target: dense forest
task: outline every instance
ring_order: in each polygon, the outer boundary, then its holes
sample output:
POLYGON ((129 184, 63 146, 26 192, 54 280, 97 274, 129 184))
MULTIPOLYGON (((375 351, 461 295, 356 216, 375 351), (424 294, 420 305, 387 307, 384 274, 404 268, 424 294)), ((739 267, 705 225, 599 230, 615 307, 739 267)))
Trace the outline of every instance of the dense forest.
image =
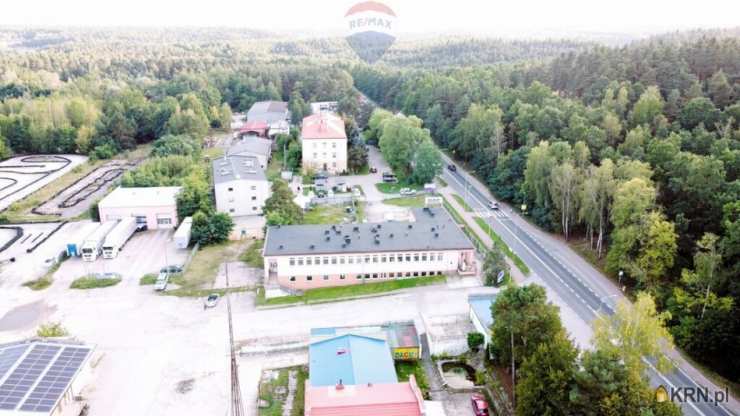
POLYGON ((660 309, 670 312, 669 329, 680 347, 732 380, 740 379, 740 364, 734 357, 740 342, 740 226, 740 41, 737 37, 663 37, 620 48, 595 47, 579 53, 569 52, 547 62, 458 68, 429 71, 356 66, 352 73, 357 87, 380 105, 420 117, 438 144, 489 184, 492 193, 518 207, 525 206, 528 217, 544 228, 561 233, 567 239, 584 239, 596 260, 614 277, 621 269, 630 288, 652 292, 660 309))
MULTIPOLYGON (((143 143, 154 142, 152 159, 139 174, 126 176, 129 184, 157 183, 171 179, 187 185, 187 174, 177 171, 189 149, 198 148, 210 130, 226 127, 233 112, 243 112, 260 99, 288 100, 296 121, 307 112, 311 100, 339 100, 342 112, 349 117, 358 113, 358 89, 383 107, 404 112, 415 126, 417 118, 438 145, 474 170, 497 196, 525 210, 534 222, 571 240, 585 240, 593 256, 612 275, 623 269, 630 288, 652 292, 661 310, 670 312, 669 328, 679 346, 729 379, 740 379, 740 362, 732 358, 740 342, 740 169, 740 40, 733 32, 673 34, 614 48, 573 41, 515 41, 468 39, 434 39, 398 42, 377 66, 362 65, 342 39, 307 39, 298 41, 249 30, 0 30, 0 156, 33 153, 78 153, 104 159, 143 143)), ((204 193, 202 177, 190 185, 193 195, 204 193)), ((196 196, 188 213, 198 211, 196 196)))

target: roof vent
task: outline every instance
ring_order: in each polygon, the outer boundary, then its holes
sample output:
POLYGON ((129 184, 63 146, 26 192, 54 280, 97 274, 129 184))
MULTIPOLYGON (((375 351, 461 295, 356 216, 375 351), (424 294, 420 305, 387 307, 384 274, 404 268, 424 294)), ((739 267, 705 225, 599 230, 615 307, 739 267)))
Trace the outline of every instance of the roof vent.
POLYGON ((345 238, 345 244, 349 245, 351 243, 351 239, 347 238, 345 238))
POLYGON ((354 226, 353 229, 354 232, 359 232, 359 228, 358 226, 354 226))
POLYGON ((389 235, 390 238, 393 238, 394 236, 393 232, 392 234, 391 232, 389 235))
POLYGON ((435 233, 435 238, 438 238, 439 237, 439 233, 435 233))
POLYGON ((431 231, 433 232, 437 229, 435 227, 431 227, 431 231))
POLYGON ((330 230, 325 230, 324 234, 327 235, 331 234, 330 233, 330 230))
POLYGON ((380 229, 382 228, 382 224, 377 224, 377 228, 380 229))
POLYGON ((325 241, 328 241, 326 242, 330 241, 330 236, 327 236, 325 239, 325 241))
POLYGON ((312 250, 315 249, 315 245, 311 244, 313 245, 311 245, 308 247, 312 250))
POLYGON ((413 228, 413 224, 409 224, 408 227, 408 229, 412 229, 413 228))
POLYGON ((346 248, 347 244, 345 243, 344 242, 341 246, 342 248, 346 248))
POLYGON ((285 246, 281 244, 280 246, 279 244, 279 248, 281 251, 284 247, 285 246))

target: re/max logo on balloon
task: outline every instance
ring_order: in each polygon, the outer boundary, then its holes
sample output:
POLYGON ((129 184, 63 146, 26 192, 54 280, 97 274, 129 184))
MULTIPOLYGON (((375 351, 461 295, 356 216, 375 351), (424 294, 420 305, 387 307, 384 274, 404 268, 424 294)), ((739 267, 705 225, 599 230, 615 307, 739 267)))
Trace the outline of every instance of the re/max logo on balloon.
POLYGON ((376 1, 365 1, 354 4, 345 14, 347 33, 346 39, 351 47, 360 58, 369 63, 373 63, 380 59, 396 40, 395 32, 397 17, 394 11, 386 4, 376 1))

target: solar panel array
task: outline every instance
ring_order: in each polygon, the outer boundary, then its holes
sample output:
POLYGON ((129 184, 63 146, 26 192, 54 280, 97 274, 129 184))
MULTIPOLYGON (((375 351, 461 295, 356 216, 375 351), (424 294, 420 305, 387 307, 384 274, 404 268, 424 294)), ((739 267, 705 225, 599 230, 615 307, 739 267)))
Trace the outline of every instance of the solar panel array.
POLYGON ((72 346, 43 343, 37 343, 11 347, 0 351, 0 410, 18 410, 30 412, 49 412, 65 392, 90 352, 90 348, 79 346, 72 346))

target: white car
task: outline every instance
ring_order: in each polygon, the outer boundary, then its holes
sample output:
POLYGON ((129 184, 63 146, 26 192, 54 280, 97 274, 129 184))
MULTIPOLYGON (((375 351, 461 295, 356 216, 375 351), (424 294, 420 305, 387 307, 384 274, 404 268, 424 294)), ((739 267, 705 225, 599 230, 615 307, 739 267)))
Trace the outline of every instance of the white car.
POLYGON ((208 308, 212 308, 216 306, 220 298, 220 295, 216 293, 212 293, 205 299, 204 304, 204 309, 208 308))
POLYGON ((169 274, 166 272, 160 272, 160 273, 155 283, 154 287, 155 291, 163 291, 166 289, 168 282, 169 278, 169 274))
POLYGON ((400 191, 400 195, 405 196, 412 196, 416 194, 416 191, 410 188, 402 188, 400 191))
POLYGON ((489 201, 489 208, 493 210, 497 210, 499 209, 499 205, 498 202, 494 201, 489 201))

